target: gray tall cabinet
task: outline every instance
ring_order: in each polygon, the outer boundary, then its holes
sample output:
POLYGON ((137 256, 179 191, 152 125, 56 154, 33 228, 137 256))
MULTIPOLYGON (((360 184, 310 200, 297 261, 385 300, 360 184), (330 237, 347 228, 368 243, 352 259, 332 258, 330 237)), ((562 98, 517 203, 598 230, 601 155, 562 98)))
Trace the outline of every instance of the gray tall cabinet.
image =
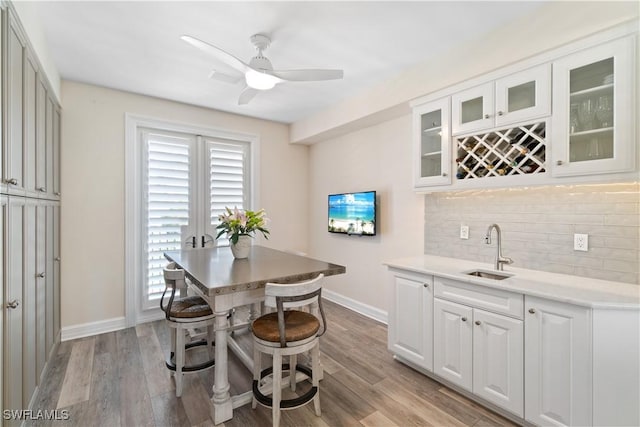
MULTIPOLYGON (((60 107, 25 33, 11 5, 0 3, 0 64, 1 74, 0 95, 1 105, 0 136, 1 140, 0 161, 0 242, 0 278, 2 282, 0 328, 0 411, 26 409, 31 407, 46 368, 60 339, 60 131, 60 107)), ((7 425, 18 425, 19 421, 4 420, 7 425)))

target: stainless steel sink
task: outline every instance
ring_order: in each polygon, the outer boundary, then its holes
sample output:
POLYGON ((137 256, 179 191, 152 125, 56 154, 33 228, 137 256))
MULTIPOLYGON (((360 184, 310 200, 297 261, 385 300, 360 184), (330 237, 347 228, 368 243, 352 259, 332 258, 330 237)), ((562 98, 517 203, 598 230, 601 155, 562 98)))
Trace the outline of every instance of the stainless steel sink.
POLYGON ((511 274, 501 273, 503 272, 492 271, 478 270, 465 273, 466 274, 472 276, 478 277, 495 280, 503 280, 508 278, 512 276, 511 274))

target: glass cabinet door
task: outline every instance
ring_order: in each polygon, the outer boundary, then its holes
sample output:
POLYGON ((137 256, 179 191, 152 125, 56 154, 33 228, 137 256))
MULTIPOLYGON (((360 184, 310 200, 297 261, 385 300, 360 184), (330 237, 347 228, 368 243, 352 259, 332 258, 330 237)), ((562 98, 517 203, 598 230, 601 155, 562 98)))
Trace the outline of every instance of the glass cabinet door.
POLYGON ((423 186, 448 184, 451 182, 450 169, 449 124, 449 100, 448 98, 416 107, 413 114, 414 124, 414 154, 415 158, 414 169, 414 180, 417 187, 423 186))
POLYGON ((488 83, 452 95, 452 134, 454 135, 489 128, 494 125, 494 106, 493 83, 488 83))
POLYGON ((496 110, 495 121, 497 126, 519 122, 549 115, 551 111, 551 64, 545 64, 496 80, 496 110))
POLYGON ((556 85, 554 96, 554 108, 558 121, 554 127, 553 151, 554 165, 553 172, 554 176, 589 174, 626 171, 634 169, 635 141, 633 137, 633 65, 631 60, 633 53, 633 39, 626 38, 607 43, 562 59, 554 63, 554 81, 556 85))

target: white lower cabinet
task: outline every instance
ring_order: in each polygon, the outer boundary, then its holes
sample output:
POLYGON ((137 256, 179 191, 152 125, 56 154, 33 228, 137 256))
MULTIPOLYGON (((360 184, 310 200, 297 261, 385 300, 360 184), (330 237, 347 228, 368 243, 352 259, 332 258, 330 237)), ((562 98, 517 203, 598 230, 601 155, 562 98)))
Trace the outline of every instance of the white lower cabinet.
POLYGON ((473 346, 473 392, 477 395, 520 416, 524 414, 524 396, 523 321, 481 310, 474 309, 473 346))
POLYGON ((519 416, 523 415, 523 321, 453 302, 434 298, 434 373, 490 402, 519 416))
POLYGON ((430 371, 433 369, 433 351, 432 347, 433 339, 433 280, 432 276, 393 272, 391 276, 391 307, 389 315, 388 344, 389 350, 410 362, 430 371))
POLYGON ((405 361, 424 369, 425 374, 464 390, 468 396, 488 405, 522 423, 545 426, 640 426, 640 310, 636 305, 615 307, 605 303, 587 307, 452 279, 391 268, 392 301, 389 319, 389 349, 405 361))
POLYGON ((469 391, 472 391, 472 309, 466 306, 436 298, 434 302, 434 373, 469 391))
POLYGON ((526 351, 525 364, 526 385, 525 390, 526 399, 525 416, 526 420, 538 425, 568 426, 573 425, 592 425, 592 380, 591 309, 544 299, 526 296, 525 301, 527 312, 525 319, 525 347, 526 351))

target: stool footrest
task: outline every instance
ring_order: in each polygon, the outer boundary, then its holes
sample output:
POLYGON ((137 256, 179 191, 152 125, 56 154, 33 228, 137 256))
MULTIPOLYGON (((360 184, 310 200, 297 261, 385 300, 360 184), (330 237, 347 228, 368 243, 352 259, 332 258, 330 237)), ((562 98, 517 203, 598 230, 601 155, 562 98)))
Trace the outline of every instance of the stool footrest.
MULTIPOLYGON (((199 364, 191 365, 186 365, 182 368, 182 372, 195 372, 206 369, 212 367, 215 363, 215 359, 212 359, 205 362, 199 364)), ((174 371, 176 370, 176 366, 174 360, 175 356, 175 352, 170 352, 169 357, 166 359, 165 364, 168 369, 174 371)), ((200 346, 207 346, 207 340, 200 340, 198 341, 191 342, 185 345, 185 350, 200 346)))
MULTIPOLYGON (((291 409, 306 404, 314 398, 318 391, 318 387, 312 386, 310 390, 303 395, 292 399, 284 399, 280 401, 280 409, 291 409)), ((253 392, 254 396, 259 403, 268 407, 273 407, 273 399, 261 393, 259 389, 259 380, 253 380, 253 392)), ((302 372, 310 378, 312 377, 312 371, 307 366, 296 365, 296 371, 302 372)), ((261 372, 260 379, 272 374, 273 372, 273 367, 269 367, 261 372)), ((286 371, 290 370, 290 364, 282 364, 282 370, 286 371)), ((294 373, 290 373, 290 375, 294 375, 294 373)))

